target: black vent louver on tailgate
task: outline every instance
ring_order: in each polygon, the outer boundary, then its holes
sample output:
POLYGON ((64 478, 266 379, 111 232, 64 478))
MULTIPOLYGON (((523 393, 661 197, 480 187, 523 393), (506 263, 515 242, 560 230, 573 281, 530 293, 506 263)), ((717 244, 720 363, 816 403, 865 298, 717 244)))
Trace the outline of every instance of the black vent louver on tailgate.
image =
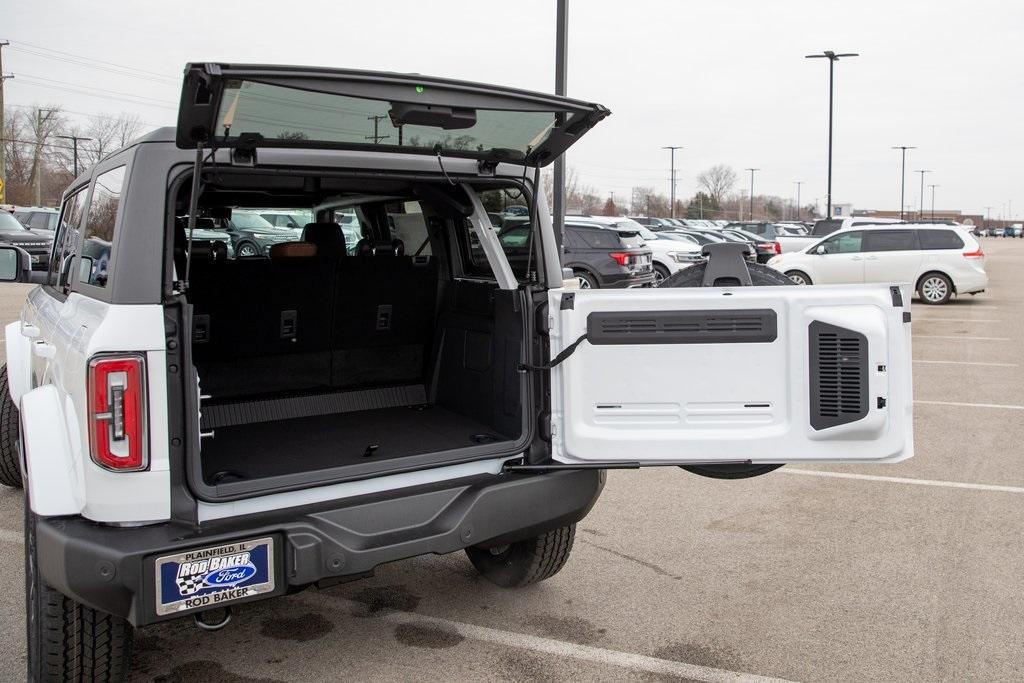
POLYGON ((809 327, 810 422, 813 429, 823 429, 860 420, 867 415, 869 402, 868 371, 868 346, 866 337, 858 332, 814 320, 809 327))
POLYGON ((589 314, 587 321, 587 339, 591 344, 600 345, 625 344, 689 344, 712 343, 765 343, 775 341, 777 334, 777 321, 775 312, 770 309, 743 309, 736 310, 678 311, 610 312, 589 314))

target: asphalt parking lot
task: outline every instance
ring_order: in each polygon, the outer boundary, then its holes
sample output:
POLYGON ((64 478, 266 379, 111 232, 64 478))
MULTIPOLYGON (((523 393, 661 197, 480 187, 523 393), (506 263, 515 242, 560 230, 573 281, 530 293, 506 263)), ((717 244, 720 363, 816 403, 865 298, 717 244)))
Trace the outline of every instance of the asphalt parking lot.
MULTIPOLYGON (((1024 467, 1024 343, 1024 240, 983 239, 992 287, 987 293, 939 307, 913 306, 916 458, 900 464, 785 468, 764 477, 738 482, 706 480, 674 469, 611 472, 604 494, 592 514, 579 525, 572 561, 555 579, 516 593, 481 581, 462 554, 418 558, 381 567, 371 579, 238 608, 228 628, 208 634, 185 620, 137 631, 136 680, 207 681, 440 680, 755 680, 758 676, 797 680, 1021 680, 1024 676, 1024 467)), ((3 488, 0 492, 0 560, 7 580, 0 601, 2 676, 10 680, 23 679, 22 492, 3 488)), ((0 316, 5 323, 15 319, 27 286, 0 286, 0 316)))

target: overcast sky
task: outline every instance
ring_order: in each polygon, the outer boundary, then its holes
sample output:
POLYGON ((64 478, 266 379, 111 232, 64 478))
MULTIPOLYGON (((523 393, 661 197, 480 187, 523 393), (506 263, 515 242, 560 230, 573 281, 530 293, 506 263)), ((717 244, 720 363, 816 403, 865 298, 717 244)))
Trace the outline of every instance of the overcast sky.
MULTIPOLYGON (((755 192, 795 198, 795 181, 804 180, 802 199, 825 204, 828 60, 806 60, 803 55, 828 49, 862 55, 836 65, 834 200, 863 208, 899 209, 899 145, 914 145, 907 162, 907 204, 918 205, 920 177, 913 170, 931 169, 925 184, 938 184, 936 208, 1000 214, 1011 200, 1017 216, 1024 215, 1021 171, 1024 146, 1024 4, 1015 0, 777 0, 663 1, 571 0, 569 95, 605 104, 613 113, 571 151, 568 162, 588 185, 627 198, 633 185, 649 185, 668 194, 668 153, 662 145, 684 145, 677 155, 678 192, 685 198, 695 190, 697 173, 715 163, 731 164, 748 184, 747 167, 758 167, 755 192)), ((58 104, 77 115, 131 111, 153 126, 174 124, 182 67, 187 60, 299 64, 411 72, 553 91, 554 0, 491 3, 484 0, 276 2, 211 0, 200 4, 114 0, 94 1, 5 2, 0 38, 13 41, 3 52, 8 105, 58 104), (29 54, 34 45, 137 69, 135 77, 29 54)))

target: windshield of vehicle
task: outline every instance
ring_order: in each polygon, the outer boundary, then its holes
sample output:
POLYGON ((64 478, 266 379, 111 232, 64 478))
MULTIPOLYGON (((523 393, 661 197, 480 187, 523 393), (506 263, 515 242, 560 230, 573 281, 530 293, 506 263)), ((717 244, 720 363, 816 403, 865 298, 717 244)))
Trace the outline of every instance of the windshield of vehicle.
POLYGON ((11 213, 4 211, 0 211, 0 233, 18 233, 27 232, 27 228, 18 221, 11 213))
MULTIPOLYGON (((299 144, 313 142, 366 145, 370 144, 431 149, 439 145, 442 150, 484 152, 495 150, 512 150, 524 155, 544 143, 555 123, 555 112, 506 111, 482 109, 468 110, 459 128, 446 130, 435 126, 405 124, 396 126, 391 116, 399 115, 403 103, 307 91, 243 80, 227 81, 218 117, 217 132, 223 135, 226 127, 233 138, 245 133, 256 133, 267 139, 293 141, 299 144)), ((410 86, 409 101, 415 107, 417 96, 423 93, 424 86, 410 86)))

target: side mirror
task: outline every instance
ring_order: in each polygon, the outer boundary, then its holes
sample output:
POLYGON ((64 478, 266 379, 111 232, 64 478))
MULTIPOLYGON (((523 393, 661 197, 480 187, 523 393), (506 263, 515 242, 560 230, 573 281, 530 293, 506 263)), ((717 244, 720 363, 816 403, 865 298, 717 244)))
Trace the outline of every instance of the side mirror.
POLYGON ((20 248, 12 246, 0 246, 0 282, 29 282, 31 274, 31 257, 27 252, 20 248))
POLYGON ((824 255, 828 253, 827 249, 824 245, 820 245, 815 248, 814 253, 820 255, 824 255))

